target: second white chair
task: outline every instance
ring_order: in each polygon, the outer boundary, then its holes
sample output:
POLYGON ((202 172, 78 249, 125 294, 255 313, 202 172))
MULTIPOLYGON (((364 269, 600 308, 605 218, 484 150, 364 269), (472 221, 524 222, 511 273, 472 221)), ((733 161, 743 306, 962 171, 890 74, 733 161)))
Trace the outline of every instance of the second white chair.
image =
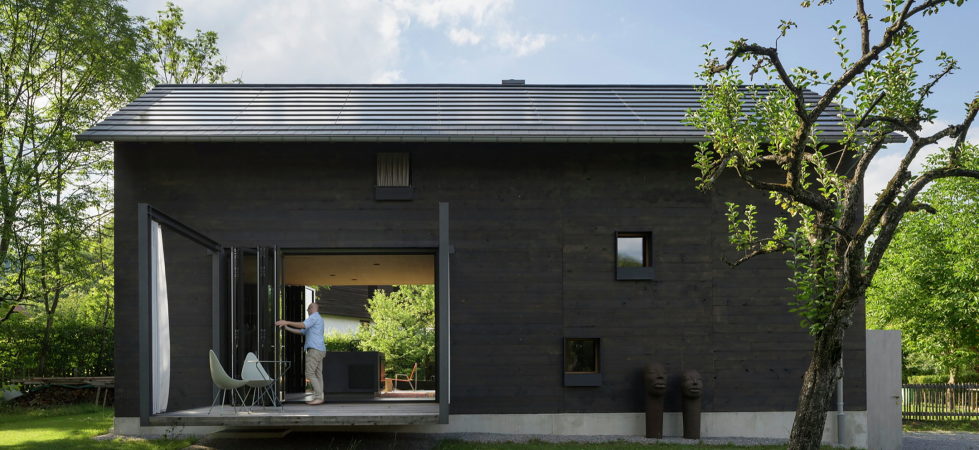
POLYGON ((273 380, 265 370, 257 356, 250 351, 246 356, 241 371, 241 378, 252 391, 252 406, 258 403, 259 399, 263 400, 267 394, 272 405, 276 403, 272 388, 273 380), (261 392, 261 397, 258 396, 261 392))

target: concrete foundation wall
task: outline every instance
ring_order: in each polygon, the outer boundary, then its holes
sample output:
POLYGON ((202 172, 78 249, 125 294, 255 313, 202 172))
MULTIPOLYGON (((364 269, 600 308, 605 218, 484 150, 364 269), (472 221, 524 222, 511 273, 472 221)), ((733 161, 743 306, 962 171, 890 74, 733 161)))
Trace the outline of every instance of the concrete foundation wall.
MULTIPOLYGON (((564 414, 480 414, 450 415, 449 425, 437 425, 385 427, 329 427, 317 428, 327 431, 389 432, 394 431, 408 433, 460 433, 464 432, 510 434, 579 435, 643 436, 645 432, 644 413, 568 413, 564 414)), ((791 411, 773 412, 703 412, 700 435, 704 438, 743 437, 788 439, 794 415, 791 411)), ((117 418, 114 433, 128 435, 140 435, 145 437, 166 436, 174 437, 207 434, 215 431, 221 427, 140 427, 138 418, 117 418)), ((843 446, 867 448, 867 413, 863 411, 847 411, 843 446)), ((682 437, 682 413, 664 413, 664 437, 682 437)), ((838 445, 836 429, 836 412, 828 413, 823 438, 825 444, 838 445)))

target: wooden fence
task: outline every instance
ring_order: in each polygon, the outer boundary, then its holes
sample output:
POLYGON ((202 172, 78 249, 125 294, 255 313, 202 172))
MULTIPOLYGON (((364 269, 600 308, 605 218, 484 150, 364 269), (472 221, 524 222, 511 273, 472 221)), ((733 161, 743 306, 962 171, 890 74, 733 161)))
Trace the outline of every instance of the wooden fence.
POLYGON ((39 370, 36 366, 23 366, 4 368, 0 367, 0 385, 4 385, 15 379, 23 379, 39 377, 82 377, 105 376, 112 376, 113 374, 111 370, 105 368, 79 367, 65 367, 57 364, 55 367, 50 367, 44 371, 39 370))
POLYGON ((933 421, 944 420, 979 420, 979 384, 903 384, 902 389, 902 419, 907 420, 933 421))

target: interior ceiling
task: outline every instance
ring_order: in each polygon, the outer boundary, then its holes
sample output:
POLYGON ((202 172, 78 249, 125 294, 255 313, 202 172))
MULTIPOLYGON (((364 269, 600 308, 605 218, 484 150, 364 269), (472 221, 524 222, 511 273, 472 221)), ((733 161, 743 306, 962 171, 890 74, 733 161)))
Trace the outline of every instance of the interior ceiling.
POLYGON ((283 255, 283 268, 284 284, 308 286, 315 285, 368 285, 435 284, 435 255, 428 254, 416 255, 283 255))

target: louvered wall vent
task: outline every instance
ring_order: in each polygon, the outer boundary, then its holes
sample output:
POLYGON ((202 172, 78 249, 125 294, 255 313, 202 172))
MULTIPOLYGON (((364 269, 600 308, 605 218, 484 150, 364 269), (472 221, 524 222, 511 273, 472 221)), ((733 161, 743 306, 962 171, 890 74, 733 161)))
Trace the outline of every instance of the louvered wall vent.
POLYGON ((377 154, 377 172, 375 194, 375 200, 410 200, 413 196, 413 189, 411 185, 410 170, 410 158, 408 153, 404 152, 393 153, 383 152, 377 154))

